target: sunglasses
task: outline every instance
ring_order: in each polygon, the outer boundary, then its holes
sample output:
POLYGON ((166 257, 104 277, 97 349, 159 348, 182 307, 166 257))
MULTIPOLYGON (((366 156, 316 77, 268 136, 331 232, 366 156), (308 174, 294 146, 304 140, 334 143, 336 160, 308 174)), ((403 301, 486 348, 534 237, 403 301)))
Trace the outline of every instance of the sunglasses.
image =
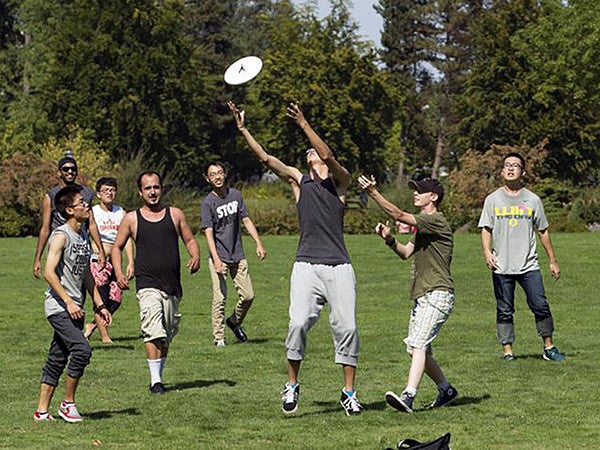
POLYGON ((73 173, 77 173, 77 167, 73 166, 64 166, 59 170, 62 172, 67 173, 71 172, 73 173))

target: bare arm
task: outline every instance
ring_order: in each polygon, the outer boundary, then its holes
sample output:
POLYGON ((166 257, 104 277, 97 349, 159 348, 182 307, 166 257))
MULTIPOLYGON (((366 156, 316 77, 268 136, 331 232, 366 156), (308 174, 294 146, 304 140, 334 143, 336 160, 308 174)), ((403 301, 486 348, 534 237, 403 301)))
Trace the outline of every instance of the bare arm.
POLYGON ((297 104, 292 102, 287 108, 287 116, 293 119, 306 135, 309 140, 311 147, 315 149, 322 161, 326 164, 332 175, 337 188, 345 189, 349 186, 351 179, 349 172, 337 161, 328 145, 314 130, 304 116, 297 104))
POLYGON ((372 175, 369 179, 365 175, 361 175, 358 180, 359 184, 363 190, 367 191, 368 195, 373 199, 388 216, 394 220, 399 221, 408 225, 415 226, 417 223, 414 215, 404 211, 399 208, 386 199, 376 188, 376 182, 372 175))
POLYGON ((207 244, 208 249, 216 272, 219 273, 225 273, 225 267, 219 257, 216 249, 216 245, 214 237, 214 232, 213 228, 205 228, 204 233, 207 244))
POLYGON ((552 276, 557 280, 559 279, 561 274, 559 265, 555 255, 554 249, 550 237, 549 231, 547 230, 540 230, 539 233, 542 244, 550 262, 549 264, 549 268, 552 276))
POLYGON ((250 235, 256 243, 256 253, 258 258, 262 261, 267 255, 267 253, 260 238, 257 230, 255 226, 250 217, 245 217, 241 220, 250 235))
POLYGON ((481 240, 484 257, 487 266, 490 270, 494 270, 499 268, 497 264, 497 260, 496 256, 492 252, 492 231, 487 227, 483 227, 481 230, 481 240))
POLYGON ((192 275, 200 269, 200 252, 198 244, 188 224, 184 212, 177 208, 171 207, 171 214, 177 225, 178 232, 188 251, 190 258, 186 264, 186 266, 192 275))
POLYGON ((89 219, 89 230, 90 236, 92 240, 98 249, 98 262, 101 267, 104 267, 106 261, 106 257, 103 246, 101 240, 100 234, 93 214, 90 214, 89 219))
POLYGON ((127 213, 127 214, 120 223, 117 235, 111 251, 111 259, 118 285, 122 289, 128 289, 128 284, 129 278, 124 275, 122 268, 122 252, 129 239, 136 239, 133 231, 136 221, 135 211, 127 213))
POLYGON ((33 276, 40 279, 41 273, 41 258, 46 244, 50 234, 51 208, 51 203, 50 196, 46 193, 44 196, 42 203, 42 223, 40 229, 34 258, 33 271, 33 276))
POLYGON ((66 291, 62 285, 56 271, 66 244, 66 236, 62 233, 57 233, 53 238, 48 249, 48 253, 44 270, 44 277, 52 289, 65 303, 70 317, 75 320, 83 318, 84 313, 80 306, 76 304, 66 291))
POLYGON ((288 166, 277 158, 268 154, 258 142, 254 138, 245 126, 245 112, 237 108, 235 104, 230 101, 228 105, 235 119, 237 127, 246 141, 250 149, 259 161, 275 173, 278 177, 294 186, 298 184, 302 176, 301 172, 294 167, 288 166))
POLYGON ((105 305, 100 295, 92 277, 89 271, 86 274, 84 282, 87 290, 91 293, 94 305, 94 312, 96 316, 97 314, 96 320, 101 320, 105 326, 110 326, 112 323, 112 316, 110 312, 105 305))
POLYGON ((397 241, 396 238, 391 235, 391 229, 389 225, 389 221, 386 221, 386 224, 378 223, 375 229, 376 233, 383 239, 385 240, 386 245, 392 249, 401 259, 405 260, 409 258, 414 252, 414 245, 411 241, 405 245, 397 241))

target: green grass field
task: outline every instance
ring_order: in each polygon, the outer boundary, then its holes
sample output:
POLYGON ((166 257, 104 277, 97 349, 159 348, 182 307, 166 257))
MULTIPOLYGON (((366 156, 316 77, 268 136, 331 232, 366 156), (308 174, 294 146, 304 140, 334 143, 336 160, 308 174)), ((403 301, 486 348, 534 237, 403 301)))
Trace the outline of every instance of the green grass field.
MULTIPOLYGON (((104 346, 95 334, 92 339, 93 358, 78 388, 78 407, 87 420, 80 424, 55 423, 37 424, 31 419, 37 403, 40 376, 52 332, 43 315, 42 293, 47 285, 30 275, 35 239, 0 239, 0 400, 0 448, 90 448, 97 439, 103 448, 347 448, 382 449, 406 437, 429 440, 451 431, 453 449, 536 449, 599 448, 598 383, 599 354, 597 344, 600 309, 598 299, 598 255, 600 234, 555 234, 553 238, 563 275, 558 284, 550 279, 542 250, 543 273, 556 324, 555 342, 568 358, 562 365, 543 361, 532 317, 519 290, 516 319, 516 361, 508 364, 500 359, 501 350, 495 339, 495 309, 490 276, 482 260, 478 235, 456 235, 453 271, 457 294, 455 311, 434 345, 436 357, 462 395, 455 406, 405 415, 385 406, 384 391, 403 389, 409 362, 403 343, 410 306, 406 293, 411 263, 399 260, 376 236, 346 236, 358 281, 358 322, 361 340, 361 356, 357 378, 357 391, 365 410, 361 416, 346 417, 338 402, 342 379, 341 369, 333 364, 332 344, 326 313, 309 336, 309 346, 301 374, 302 391, 299 414, 292 418, 282 417, 279 391, 286 378, 284 341, 287 325, 288 283, 297 237, 264 237, 270 256, 261 264, 254 258, 252 240, 245 239, 257 298, 244 326, 252 342, 237 345, 229 332, 227 348, 213 347, 210 323, 210 288, 202 237, 203 267, 197 275, 183 275, 185 296, 182 305, 183 320, 180 334, 173 344, 165 372, 166 396, 151 396, 147 390, 149 377, 139 330, 138 312, 134 294, 129 291, 110 331, 116 344, 104 346)), ((431 401, 437 393, 434 385, 425 378, 416 400, 419 406, 431 401)), ((55 411, 64 389, 61 383, 51 407, 55 411)))

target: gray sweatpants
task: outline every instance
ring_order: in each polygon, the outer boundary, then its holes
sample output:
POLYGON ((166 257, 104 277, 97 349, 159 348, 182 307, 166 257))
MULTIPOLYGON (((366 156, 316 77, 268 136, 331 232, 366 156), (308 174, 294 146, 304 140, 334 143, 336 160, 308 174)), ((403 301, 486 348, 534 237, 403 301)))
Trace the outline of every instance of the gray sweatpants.
POLYGON ((335 266, 295 262, 292 271, 290 287, 289 327, 286 341, 287 355, 288 360, 302 360, 305 353, 308 331, 317 321, 324 304, 328 303, 330 307, 329 320, 332 332, 335 349, 335 363, 356 366, 359 352, 359 339, 355 319, 356 287, 355 275, 351 264, 343 264, 335 266))
POLYGON ((53 386, 57 386, 60 377, 65 367, 67 367, 67 374, 73 378, 79 378, 83 375, 85 367, 89 364, 92 352, 89 344, 82 331, 85 319, 73 320, 66 311, 46 317, 54 331, 54 336, 49 348, 47 360, 43 370, 41 382, 53 386))

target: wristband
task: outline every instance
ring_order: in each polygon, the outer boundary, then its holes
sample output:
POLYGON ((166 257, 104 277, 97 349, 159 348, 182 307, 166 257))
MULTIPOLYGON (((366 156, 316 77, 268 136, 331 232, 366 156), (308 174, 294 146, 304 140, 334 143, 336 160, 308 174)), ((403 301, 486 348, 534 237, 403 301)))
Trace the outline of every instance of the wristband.
POLYGON ((93 309, 94 311, 94 313, 101 313, 99 312, 105 309, 108 309, 106 305, 103 303, 99 305, 95 305, 93 309))
POLYGON ((385 238, 385 243, 387 246, 391 248, 396 246, 397 241, 395 237, 389 236, 385 238))

